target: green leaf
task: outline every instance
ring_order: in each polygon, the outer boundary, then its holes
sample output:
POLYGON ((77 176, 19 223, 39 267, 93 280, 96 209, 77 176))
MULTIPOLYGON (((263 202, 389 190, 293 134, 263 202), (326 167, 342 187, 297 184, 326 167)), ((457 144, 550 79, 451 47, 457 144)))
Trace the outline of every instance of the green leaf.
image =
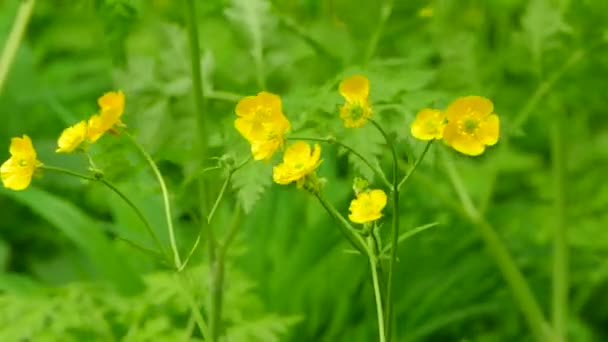
POLYGON ((260 161, 256 161, 254 162, 249 162, 234 174, 232 180, 233 189, 237 190, 237 197, 243 207, 245 213, 250 213, 255 203, 259 200, 266 189, 272 182, 272 172, 271 165, 260 161))
POLYGON ((2 189, 0 193, 10 196, 21 203, 46 220, 66 235, 89 260, 99 274, 101 278, 113 284, 119 291, 129 294, 139 292, 144 286, 138 274, 125 263, 121 256, 117 253, 97 222, 73 204, 59 197, 35 188, 20 192, 15 192, 2 189))

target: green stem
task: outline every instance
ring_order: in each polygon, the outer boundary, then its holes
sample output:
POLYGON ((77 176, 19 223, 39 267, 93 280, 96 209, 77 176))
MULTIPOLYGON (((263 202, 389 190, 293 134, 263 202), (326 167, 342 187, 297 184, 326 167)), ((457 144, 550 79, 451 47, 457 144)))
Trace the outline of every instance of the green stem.
POLYGON ((207 224, 211 224, 210 223, 218 207, 222 200, 229 183, 230 183, 232 176, 232 172, 230 172, 224 181, 217 198, 213 205, 211 210, 207 218, 207 224))
POLYGON ((337 211, 333 205, 326 200, 321 194, 317 193, 313 195, 315 195, 321 204, 324 208, 339 224, 338 225, 342 232, 355 248, 358 251, 363 255, 367 255, 365 243, 355 230, 345 218, 337 211))
POLYGON ((19 7, 16 17, 0 57, 0 93, 1 93, 9 71, 11 67, 27 26, 32 14, 35 4, 35 0, 22 0, 19 7))
POLYGON ((494 229, 479 213, 469 195, 452 161, 447 156, 443 156, 447 174, 463 206, 465 214, 477 229, 490 253, 510 288, 515 299, 527 323, 538 341, 543 342, 553 341, 551 330, 537 301, 526 280, 507 250, 494 229))
POLYGON ((398 184, 397 189, 401 189, 402 187, 408 180, 417 168, 420 163, 424 158, 434 141, 435 140, 430 140, 425 147, 423 151, 419 157, 417 158, 412 167, 398 184))
POLYGON ((392 12, 393 4, 393 0, 385 0, 385 1, 380 10, 381 10, 379 21, 375 31, 371 37, 367 47, 364 59, 364 65, 367 65, 373 56, 375 52, 380 38, 385 25, 389 18, 392 12))
POLYGON ((113 184, 106 179, 90 176, 58 167, 44 165, 39 168, 45 170, 52 171, 61 173, 83 179, 102 183, 116 194, 133 210, 144 225, 146 229, 157 245, 163 256, 167 259, 167 253, 162 243, 147 219, 140 209, 121 191, 113 184))
POLYGON ((554 121, 552 147, 554 187, 555 191, 554 206, 555 225, 553 245, 553 301, 552 305, 553 311, 552 317, 556 340, 560 342, 566 342, 568 339, 567 334, 568 312, 569 272, 569 259, 566 221, 565 184, 565 148, 563 136, 563 114, 560 112, 554 121))
POLYGON ((192 83, 196 109, 196 117, 198 125, 199 135, 201 137, 201 141, 205 142, 206 132, 204 112, 205 105, 204 94, 200 61, 200 51, 197 21, 195 0, 186 0, 185 14, 186 18, 188 32, 190 51, 190 55, 192 78, 192 83))
POLYGON ((393 210, 391 238, 392 247, 389 262, 387 284, 387 291, 385 312, 387 339, 390 342, 392 335, 391 325, 394 318, 393 313, 392 297, 393 287, 394 270, 397 257, 399 233, 400 227, 399 203, 398 162, 398 158, 395 146, 392 140, 384 129, 375 121, 371 119, 369 120, 373 126, 377 128, 384 138, 391 151, 393 160, 392 190, 393 210))
POLYGON ((171 208, 168 190, 163 177, 159 169, 153 159, 137 141, 134 137, 127 132, 122 133, 127 136, 131 142, 142 155, 153 171, 161 188, 166 219, 167 226, 170 240, 171 247, 173 254, 174 264, 176 269, 179 270, 182 263, 177 246, 173 224, 172 219, 171 208))
POLYGON ((320 142, 337 145, 345 149, 350 153, 356 156, 372 170, 389 189, 392 188, 392 184, 388 181, 384 173, 380 168, 376 167, 362 155, 351 147, 347 145, 340 142, 333 138, 325 138, 303 137, 289 137, 288 140, 300 140, 320 142))
POLYGON ((547 78, 547 80, 541 83, 522 109, 515 118, 513 122, 513 127, 517 129, 521 127, 526 121, 536 106, 540 101, 550 90, 553 86, 570 68, 578 63, 585 56, 586 52, 585 50, 576 50, 571 55, 564 63, 561 67, 551 74, 551 76, 547 78))
POLYGON ((211 335, 209 329, 205 323, 204 319, 200 311, 199 306, 196 300, 192 294, 192 291, 188 288, 190 287, 187 283, 188 279, 186 273, 175 273, 176 281, 181 291, 180 291, 187 301, 191 308, 192 314, 202 336, 205 341, 209 340, 211 335))
POLYGON ((375 256, 368 251, 368 257, 372 276, 375 298, 377 313, 378 324, 379 332, 379 342, 385 342, 386 340, 385 324, 380 287, 379 279, 377 271, 377 260, 375 256))

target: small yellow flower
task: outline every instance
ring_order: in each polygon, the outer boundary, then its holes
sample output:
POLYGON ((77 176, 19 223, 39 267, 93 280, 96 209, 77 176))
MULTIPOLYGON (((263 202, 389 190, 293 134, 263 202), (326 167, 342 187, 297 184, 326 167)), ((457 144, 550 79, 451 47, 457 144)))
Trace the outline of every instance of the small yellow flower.
POLYGON ((95 114, 88 120, 88 130, 87 137, 90 142, 95 142, 104 134, 118 125, 124 125, 121 121, 121 117, 124 112, 125 102, 125 97, 123 91, 119 91, 115 92, 109 92, 105 94, 98 99, 98 104, 100 108, 99 114, 95 114))
POLYGON ((81 143, 86 139, 87 135, 87 121, 82 121, 74 125, 65 129, 60 136, 58 140, 58 147, 56 150, 57 153, 70 153, 80 146, 81 143))
POLYGON ((448 122, 444 130, 443 137, 447 144, 451 146, 456 150, 466 155, 475 156, 482 154, 485 150, 485 146, 490 146, 496 144, 499 138, 499 118, 493 111, 493 104, 489 99, 478 96, 465 96, 457 99, 448 106, 445 112, 448 122))
POLYGON ((270 160, 275 152, 283 147, 285 140, 285 135, 290 129, 290 123, 284 115, 282 111, 282 105, 280 97, 274 94, 266 92, 260 92, 258 95, 245 97, 238 102, 235 111, 238 117, 235 121, 235 127, 239 132, 251 145, 251 150, 255 160, 270 160))
POLYGON ((31 140, 27 135, 23 135, 23 137, 16 137, 11 139, 11 143, 9 151, 11 156, 8 160, 4 162, 0 168, 0 174, 4 187, 18 191, 26 189, 31 182, 32 176, 36 170, 41 164, 37 159, 37 154, 34 148, 31 140))
POLYGON ((322 162, 320 158, 321 150, 319 145, 315 144, 313 151, 308 143, 302 141, 298 141, 287 148, 284 154, 282 163, 273 168, 273 178, 276 183, 284 185, 289 184, 296 181, 299 188, 304 184, 305 178, 316 170, 322 162))
POLYGON ((369 92, 369 81, 364 75, 353 75, 342 80, 339 86, 339 91, 346 101, 340 108, 340 117, 343 119, 345 127, 350 128, 355 128, 362 127, 366 121, 373 113, 372 109, 368 102, 369 92))
POLYGON ((350 213, 349 218, 352 222, 360 224, 370 223, 379 219, 383 216, 382 211, 387 203, 387 195, 383 190, 376 189, 364 191, 359 193, 356 198, 351 201, 349 209, 350 213))
POLYGON ((411 133, 415 138, 426 141, 436 139, 441 139, 443 136, 443 131, 447 122, 444 114, 441 110, 435 109, 425 108, 418 112, 414 121, 411 125, 411 133))

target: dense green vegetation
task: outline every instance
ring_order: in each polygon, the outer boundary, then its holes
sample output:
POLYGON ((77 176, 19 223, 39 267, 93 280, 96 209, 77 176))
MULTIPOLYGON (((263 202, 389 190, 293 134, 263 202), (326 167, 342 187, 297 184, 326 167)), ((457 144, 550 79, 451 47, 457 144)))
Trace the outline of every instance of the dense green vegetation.
MULTIPOLYGON (((111 90, 123 90, 126 96, 125 125, 158 165, 167 184, 178 249, 183 260, 196 245, 185 269, 176 273, 171 258, 163 258, 142 221, 127 203, 101 183, 42 169, 26 191, 0 190, 0 341, 202 341, 217 333, 220 341, 375 341, 378 335, 374 289, 365 257, 355 254, 336 223, 313 196, 295 187, 273 184, 272 168, 281 158, 278 152, 272 162, 247 162, 251 147, 234 128, 235 107, 240 98, 266 90, 281 96, 294 136, 334 137, 392 175, 392 154, 382 135, 371 125, 347 130, 339 116, 339 81, 355 73, 368 76, 374 117, 396 143, 399 173, 406 174, 427 144, 410 136, 410 125, 422 107, 444 108, 458 96, 478 95, 490 98, 501 121, 501 140, 478 157, 467 157, 436 141, 401 191, 399 211, 389 203, 379 229, 383 239, 390 242, 391 220, 398 213, 402 233, 432 223, 400 244, 393 282, 393 341, 541 341, 542 328, 522 312, 522 294, 501 265, 487 232, 495 232, 522 274, 540 310, 554 341, 608 341, 608 99, 608 2, 601 0, 438 0, 434 1, 294 0, 37 0, 11 65, 0 65, 0 114, 0 160, 6 161, 11 137, 30 135, 42 162, 88 174, 89 160, 82 154, 55 154, 61 130, 97 112, 96 98, 111 90), (225 268, 220 316, 216 312, 218 257, 225 268), (224 194, 209 224, 205 223, 220 192, 224 194), (203 89, 198 89, 192 66, 199 67, 203 89), (218 328, 204 339, 206 328, 218 328)), ((161 189, 149 164, 125 134, 108 134, 89 149, 98 169, 144 213, 167 252, 171 247, 161 189)), ((364 177, 376 188, 385 185, 361 160, 337 144, 321 144, 323 162, 316 173, 325 179, 324 196, 346 217, 353 194, 353 178, 364 177)), ((0 1, 0 47, 5 55, 18 12, 34 0, 0 1)))

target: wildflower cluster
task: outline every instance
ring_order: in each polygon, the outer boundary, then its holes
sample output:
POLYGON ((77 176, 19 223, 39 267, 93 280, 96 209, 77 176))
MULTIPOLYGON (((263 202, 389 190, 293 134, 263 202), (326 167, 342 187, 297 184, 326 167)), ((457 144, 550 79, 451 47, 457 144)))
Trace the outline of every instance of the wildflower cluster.
MULTIPOLYGON (((85 151, 87 147, 81 145, 94 143, 107 132, 115 132, 118 127, 125 126, 121 121, 121 117, 124 111, 125 99, 122 91, 106 93, 98 99, 99 112, 93 115, 87 120, 81 121, 65 129, 58 139, 56 153, 70 153, 81 150, 85 151)), ((11 157, 3 163, 0 169, 0 174, 4 187, 18 191, 26 189, 30 184, 34 174, 43 164, 37 160, 37 153, 29 136, 18 137, 12 138, 9 150, 11 157)))
POLYGON ((499 118, 493 111, 493 104, 489 99, 479 96, 465 96, 455 100, 444 110, 426 108, 419 111, 411 127, 411 132, 414 137, 421 140, 443 139, 449 146, 466 155, 475 156, 482 154, 487 146, 497 144, 499 137, 499 118))

